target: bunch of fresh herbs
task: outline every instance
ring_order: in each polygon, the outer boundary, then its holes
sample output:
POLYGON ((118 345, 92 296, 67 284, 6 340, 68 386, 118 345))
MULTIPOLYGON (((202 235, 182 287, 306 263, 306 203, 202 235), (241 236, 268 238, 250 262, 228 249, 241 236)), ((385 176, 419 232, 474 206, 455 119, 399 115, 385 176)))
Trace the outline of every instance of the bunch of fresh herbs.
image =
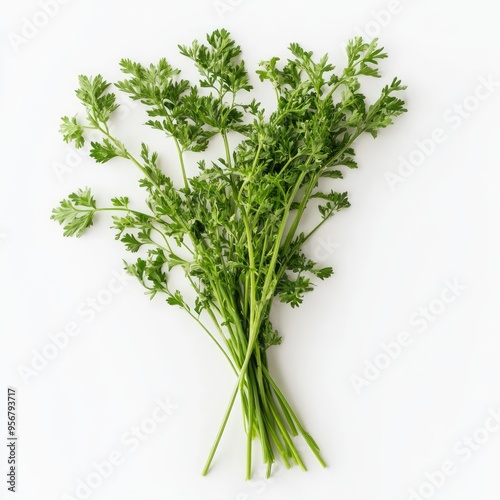
POLYGON ((97 163, 105 163, 116 157, 127 159, 140 173, 139 185, 145 190, 147 211, 136 210, 127 196, 112 197, 109 207, 98 205, 89 187, 73 192, 53 211, 52 218, 63 225, 65 236, 81 236, 93 223, 96 212, 110 211, 116 236, 128 250, 141 256, 126 264, 126 270, 140 281, 150 296, 163 296, 168 304, 183 308, 213 340, 235 373, 236 383, 202 474, 207 473, 238 395, 241 399, 247 443, 247 478, 251 477, 253 439, 258 438, 268 476, 278 455, 286 467, 296 464, 305 469, 304 463, 293 441, 299 433, 324 467, 318 445, 306 430, 270 374, 266 350, 282 341, 269 316, 276 298, 295 307, 301 304, 305 294, 313 289, 313 279, 324 280, 332 275, 332 267, 321 267, 303 252, 303 246, 333 214, 349 206, 348 193, 319 188, 326 183, 335 186, 342 177, 342 168, 356 168, 353 143, 365 131, 374 137, 404 111, 404 102, 395 95, 404 88, 398 79, 383 87, 377 100, 369 106, 360 90, 362 77, 379 77, 378 63, 387 56, 376 40, 366 44, 359 36, 347 44, 347 67, 337 73, 326 55, 318 60, 296 43, 289 45, 290 57, 283 65, 277 56, 262 62, 257 72, 261 81, 269 82, 276 95, 276 109, 268 114, 257 100, 251 100, 252 87, 238 46, 226 30, 218 30, 207 36, 206 45, 195 41, 189 46, 179 46, 180 52, 194 63, 201 77, 195 85, 164 59, 148 66, 125 59, 119 64, 126 78, 114 86, 145 106, 149 119, 146 124, 172 140, 176 148, 183 181, 181 187, 174 184, 166 169, 160 167, 159 155, 144 143, 125 145, 114 132, 112 115, 119 105, 103 76, 80 76, 77 95, 85 110, 85 117, 63 117, 61 129, 65 141, 82 148, 88 131, 99 132, 102 140, 91 143, 90 155, 97 163), (214 161, 198 160, 198 175, 188 177, 185 162, 197 153, 204 153, 215 135, 220 137, 224 152, 214 161), (172 286, 168 275, 175 266, 181 268, 196 297, 193 302, 172 286), (311 200, 317 212, 317 224, 306 230, 301 222, 311 200))

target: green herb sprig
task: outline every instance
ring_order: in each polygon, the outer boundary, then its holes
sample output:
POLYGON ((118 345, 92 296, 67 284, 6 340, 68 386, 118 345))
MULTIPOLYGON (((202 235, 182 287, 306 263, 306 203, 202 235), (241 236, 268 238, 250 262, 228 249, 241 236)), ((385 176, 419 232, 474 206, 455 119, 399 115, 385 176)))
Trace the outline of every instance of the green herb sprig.
POLYGON ((208 35, 206 45, 195 41, 189 46, 179 46, 180 52, 194 63, 201 77, 196 84, 181 77, 181 72, 164 59, 148 66, 125 59, 119 63, 126 78, 113 86, 145 106, 149 119, 146 124, 172 140, 176 146, 183 184, 177 187, 167 172, 160 168, 158 155, 144 143, 127 146, 113 132, 112 117, 119 104, 101 74, 94 77, 80 76, 77 96, 85 108, 85 117, 63 117, 61 131, 65 140, 81 148, 88 130, 100 133, 101 141, 91 143, 90 155, 97 163, 105 163, 116 157, 126 159, 140 171, 139 185, 145 190, 148 211, 136 211, 127 196, 113 197, 109 206, 99 207, 88 187, 71 194, 54 210, 51 218, 63 225, 65 236, 81 236, 93 223, 96 212, 110 211, 116 236, 130 252, 140 254, 134 261, 125 263, 127 271, 141 282, 150 296, 163 296, 168 304, 183 308, 214 341, 235 373, 236 383, 203 472, 207 474, 238 395, 241 399, 247 443, 246 478, 252 475, 253 439, 258 439, 268 476, 278 455, 287 468, 294 464, 307 469, 293 439, 300 434, 322 466, 326 466, 317 444, 305 429, 269 372, 266 350, 282 341, 269 316, 276 298, 295 307, 303 303, 304 295, 314 289, 314 279, 324 280, 333 274, 332 267, 322 267, 303 253, 303 246, 332 215, 349 206, 347 192, 320 190, 319 182, 335 185, 342 177, 342 168, 357 168, 353 143, 365 131, 374 137, 406 109, 397 94, 405 88, 397 78, 382 88, 379 98, 369 106, 360 90, 363 77, 380 77, 378 63, 387 56, 376 40, 367 43, 357 36, 347 44, 347 66, 338 73, 325 55, 318 60, 296 43, 289 45, 290 58, 283 64, 277 56, 261 63, 257 73, 261 81, 270 83, 276 95, 276 109, 268 114, 257 100, 241 100, 253 90, 239 46, 223 28, 208 35), (216 135, 222 139, 222 156, 214 161, 199 160, 198 175, 187 177, 186 152, 203 153, 216 135), (170 285, 169 272, 175 267, 180 267, 197 297, 192 301, 170 285), (306 230, 301 222, 311 200, 317 200, 317 223, 306 230))

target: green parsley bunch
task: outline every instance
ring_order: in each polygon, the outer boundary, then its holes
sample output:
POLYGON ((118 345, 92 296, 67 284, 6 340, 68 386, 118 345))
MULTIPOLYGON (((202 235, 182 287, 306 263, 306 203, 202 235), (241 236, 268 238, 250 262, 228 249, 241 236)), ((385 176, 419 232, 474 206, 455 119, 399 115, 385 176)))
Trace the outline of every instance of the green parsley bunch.
POLYGON ((61 129, 65 141, 83 147, 87 130, 100 133, 101 141, 91 143, 90 157, 103 164, 117 157, 127 159, 140 173, 139 185, 145 190, 147 211, 138 211, 126 195, 112 198, 109 206, 98 206, 89 187, 72 193, 53 210, 52 219, 63 225, 65 236, 81 236, 92 224, 97 212, 110 211, 116 236, 128 250, 141 256, 125 264, 128 272, 139 280, 150 296, 163 296, 168 304, 183 308, 215 342, 234 372, 236 382, 218 432, 202 474, 207 474, 238 394, 241 399, 247 443, 246 478, 251 478, 253 439, 258 439, 268 476, 278 455, 287 468, 294 464, 306 468, 293 440, 300 434, 322 466, 326 466, 317 444, 306 430, 269 372, 266 350, 282 341, 269 316, 276 299, 295 307, 301 304, 306 293, 312 291, 314 278, 324 280, 332 275, 332 267, 321 267, 303 252, 303 246, 332 215, 349 206, 347 192, 321 190, 318 182, 336 184, 342 177, 342 167, 355 168, 353 142, 365 131, 374 137, 405 110, 403 101, 394 95, 405 88, 397 78, 382 88, 379 98, 369 106, 360 90, 362 77, 379 77, 378 62, 387 57, 375 40, 367 44, 358 36, 347 44, 347 67, 337 73, 326 55, 318 60, 296 43, 289 45, 290 57, 283 65, 277 56, 262 62, 257 72, 261 81, 269 81, 276 95, 276 109, 267 114, 260 103, 243 97, 252 91, 245 64, 240 58, 241 50, 225 29, 208 34, 206 45, 195 41, 189 46, 179 46, 180 52, 194 63, 201 77, 195 85, 164 59, 148 66, 125 59, 119 63, 126 78, 114 86, 145 106, 149 119, 146 124, 172 140, 176 146, 183 182, 179 187, 160 166, 158 153, 151 151, 147 144, 126 146, 113 132, 112 117, 119 104, 103 76, 80 76, 77 95, 85 110, 85 118, 63 117, 61 129), (185 165, 187 152, 204 153, 213 137, 220 136, 224 151, 216 161, 199 160, 197 175, 188 177, 185 165), (196 297, 192 302, 170 285, 169 272, 176 267, 181 268, 196 297), (317 224, 306 230, 300 224, 311 200, 317 200, 317 224))

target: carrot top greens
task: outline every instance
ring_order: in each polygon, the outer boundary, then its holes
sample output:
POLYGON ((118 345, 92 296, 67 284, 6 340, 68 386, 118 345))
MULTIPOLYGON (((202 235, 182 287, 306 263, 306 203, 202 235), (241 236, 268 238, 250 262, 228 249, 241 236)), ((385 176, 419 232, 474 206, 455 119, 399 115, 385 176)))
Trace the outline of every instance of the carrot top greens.
POLYGON ((149 294, 163 296, 169 304, 183 308, 215 342, 235 373, 236 383, 203 473, 207 473, 238 394, 242 404, 247 442, 247 478, 251 478, 253 441, 257 437, 268 476, 278 455, 286 467, 295 464, 306 469, 292 438, 301 434, 321 464, 325 465, 314 439, 307 433, 270 374, 265 352, 282 341, 269 316, 276 297, 294 307, 301 305, 305 294, 313 289, 314 279, 324 280, 332 275, 332 267, 321 267, 303 252, 303 245, 332 215, 349 206, 347 193, 335 191, 344 167, 355 168, 353 142, 365 131, 374 137, 405 110, 403 101, 394 95, 405 88, 397 78, 382 88, 379 98, 369 106, 360 90, 362 77, 379 77, 378 62, 387 57, 375 40, 368 44, 358 37, 347 43, 347 66, 337 73, 326 55, 318 60, 296 43, 289 45, 290 58, 283 64, 277 56, 260 63, 259 79, 270 84, 276 95, 276 109, 267 114, 260 103, 247 97, 253 91, 239 47, 226 30, 218 30, 207 36, 207 45, 195 41, 189 46, 178 46, 181 53, 193 62, 201 75, 197 84, 182 78, 181 73, 164 59, 148 66, 125 59, 119 63, 126 78, 113 86, 145 106, 149 119, 146 124, 175 142, 183 183, 178 187, 160 165, 159 155, 144 143, 125 145, 113 132, 112 117, 119 104, 103 76, 80 76, 77 95, 85 110, 85 117, 62 117, 61 131, 65 141, 83 147, 88 129, 101 134, 102 140, 91 143, 90 157, 102 164, 116 157, 127 159, 140 173, 139 185, 145 190, 147 211, 138 211, 126 195, 112 198, 109 206, 98 205, 89 187, 72 193, 53 210, 52 218, 63 225, 65 236, 81 236, 92 224, 97 211, 110 211, 116 235, 130 252, 140 255, 126 265, 127 271, 139 280, 149 294), (188 177, 185 162, 204 152, 215 135, 222 139, 222 156, 215 161, 198 160, 198 175, 188 177), (169 284, 169 271, 178 265, 197 296, 193 302, 169 284), (314 226, 304 229, 302 218, 312 199, 318 218, 314 226))

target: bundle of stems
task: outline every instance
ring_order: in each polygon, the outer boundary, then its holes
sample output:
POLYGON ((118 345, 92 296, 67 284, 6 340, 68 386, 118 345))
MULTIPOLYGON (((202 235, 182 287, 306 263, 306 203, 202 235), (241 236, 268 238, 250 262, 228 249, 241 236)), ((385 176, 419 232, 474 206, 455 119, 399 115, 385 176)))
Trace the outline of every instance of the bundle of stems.
POLYGON ((293 439, 300 434, 322 466, 326 466, 318 446, 302 424, 268 370, 267 350, 282 341, 269 316, 276 299, 295 307, 301 304, 305 294, 313 289, 313 278, 322 280, 332 275, 332 267, 321 267, 303 253, 303 246, 333 214, 349 206, 347 193, 324 189, 342 178, 342 168, 356 168, 353 143, 364 131, 374 136, 405 110, 403 101, 392 94, 405 89, 397 78, 382 88, 379 98, 369 106, 360 90, 362 77, 379 77, 378 62, 387 56, 376 40, 368 44, 356 37, 347 44, 347 66, 338 74, 326 55, 318 60, 296 43, 289 45, 290 57, 283 65, 277 56, 259 64, 259 79, 270 83, 276 95, 276 109, 268 114, 257 100, 248 98, 252 90, 241 50, 225 29, 208 34, 206 45, 195 41, 189 46, 179 46, 180 52, 195 63, 201 77, 196 85, 180 77, 180 72, 164 59, 148 66, 125 59, 120 64, 126 78, 114 86, 145 106, 150 120, 145 124, 172 139, 176 147, 183 181, 179 187, 159 164, 159 155, 142 142, 136 156, 113 132, 113 112, 119 107, 103 76, 80 76, 76 94, 86 110, 84 118, 63 116, 61 130, 65 140, 82 148, 89 132, 100 134, 101 139, 90 143, 90 157, 102 164, 116 157, 128 160, 140 171, 140 185, 146 192, 147 211, 136 210, 127 196, 113 197, 109 206, 98 206, 89 187, 72 193, 53 210, 52 218, 64 226, 64 236, 79 236, 92 225, 97 212, 111 211, 113 227, 128 251, 139 254, 134 262, 125 262, 127 271, 138 279, 151 297, 162 295, 169 304, 183 308, 212 339, 234 371, 236 383, 202 474, 208 472, 238 395, 242 405, 247 444, 246 478, 251 478, 253 442, 257 438, 268 477, 278 456, 287 468, 294 464, 307 469, 293 439), (196 175, 188 176, 185 162, 196 153, 203 153, 216 135, 221 139, 222 157, 212 160, 200 159, 196 175), (173 268, 179 267, 195 294, 195 299, 171 287, 169 275, 173 268), (317 211, 318 222, 311 228, 302 230, 304 214, 311 204, 317 211))

